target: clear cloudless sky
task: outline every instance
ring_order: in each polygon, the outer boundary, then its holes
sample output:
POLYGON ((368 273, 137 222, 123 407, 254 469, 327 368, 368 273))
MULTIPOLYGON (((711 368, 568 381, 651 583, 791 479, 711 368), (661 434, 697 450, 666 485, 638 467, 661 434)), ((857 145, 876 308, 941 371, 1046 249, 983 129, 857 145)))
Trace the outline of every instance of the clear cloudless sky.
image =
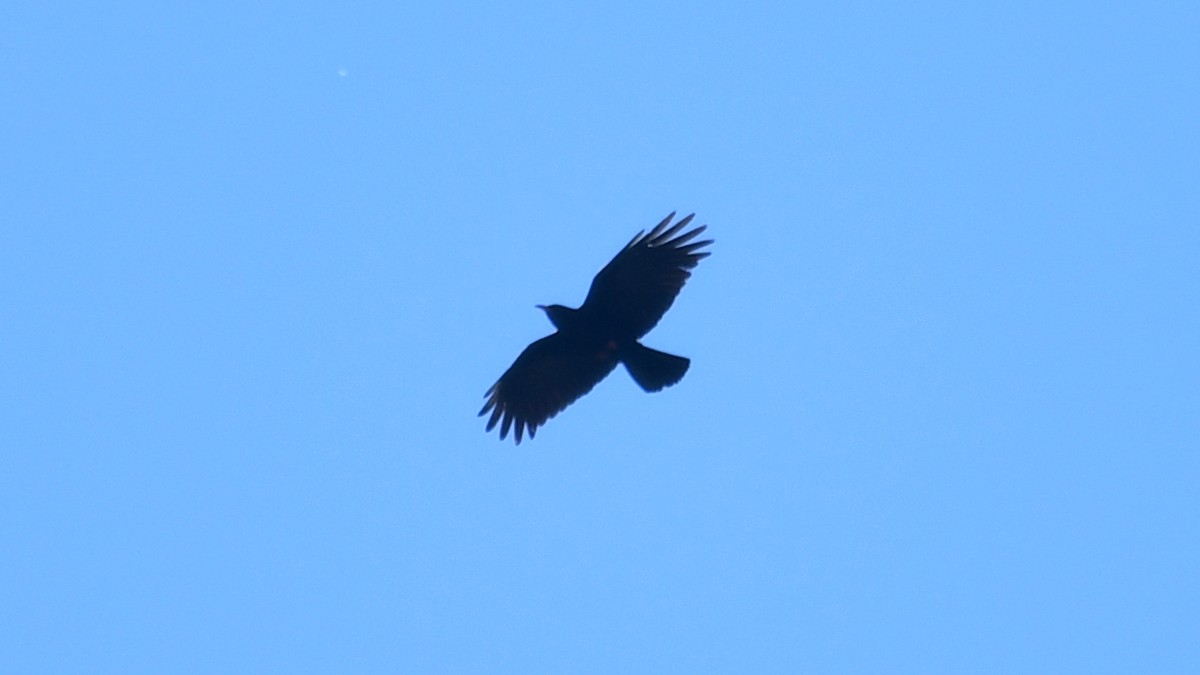
POLYGON ((795 672, 1200 673, 1200 11, 1194 2, 569 3, 11 2, 0 15, 0 670, 13 673, 795 672), (483 394, 525 345, 552 329, 535 303, 578 304, 593 276, 635 233, 673 211, 694 212, 717 242, 647 344, 693 359, 680 385, 648 396, 621 369, 519 447, 484 432, 483 394))

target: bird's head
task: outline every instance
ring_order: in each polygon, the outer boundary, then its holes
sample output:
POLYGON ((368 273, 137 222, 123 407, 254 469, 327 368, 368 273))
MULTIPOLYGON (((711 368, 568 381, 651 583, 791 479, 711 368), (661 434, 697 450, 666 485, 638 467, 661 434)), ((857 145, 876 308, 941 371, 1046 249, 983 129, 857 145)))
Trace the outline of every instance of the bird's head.
POLYGON ((570 316, 577 310, 560 305, 554 304, 552 305, 537 305, 537 307, 546 313, 548 318, 555 327, 561 329, 570 321, 570 316))

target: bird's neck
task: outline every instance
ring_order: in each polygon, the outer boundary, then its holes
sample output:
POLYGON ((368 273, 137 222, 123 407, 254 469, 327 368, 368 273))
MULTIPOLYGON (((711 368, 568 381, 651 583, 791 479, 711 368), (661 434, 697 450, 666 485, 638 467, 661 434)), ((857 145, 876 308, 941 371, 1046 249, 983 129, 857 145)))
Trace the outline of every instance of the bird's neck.
POLYGON ((551 305, 545 308, 548 319, 559 331, 570 330, 580 324, 582 317, 578 309, 566 307, 561 305, 551 305))

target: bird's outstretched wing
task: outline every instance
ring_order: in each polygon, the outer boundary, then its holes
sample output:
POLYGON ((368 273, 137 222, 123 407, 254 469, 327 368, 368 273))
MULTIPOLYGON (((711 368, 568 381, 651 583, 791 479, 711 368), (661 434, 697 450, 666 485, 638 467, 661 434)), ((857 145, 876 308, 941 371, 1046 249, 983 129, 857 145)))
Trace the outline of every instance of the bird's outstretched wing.
POLYGON ((685 217, 674 224, 669 224, 676 214, 672 212, 648 233, 640 232, 595 276, 582 309, 639 338, 655 326, 669 308, 698 263, 711 253, 698 250, 713 242, 709 240, 687 243, 705 230, 707 226, 700 226, 681 234, 677 234, 693 220, 694 214, 685 217))
POLYGON ((518 445, 527 427, 530 438, 535 437, 536 429, 591 389, 612 371, 618 362, 613 350, 588 348, 559 332, 533 342, 520 355, 512 365, 486 393, 487 401, 479 413, 480 416, 492 411, 486 428, 489 432, 502 420, 500 434, 502 440, 515 425, 515 440, 518 445))

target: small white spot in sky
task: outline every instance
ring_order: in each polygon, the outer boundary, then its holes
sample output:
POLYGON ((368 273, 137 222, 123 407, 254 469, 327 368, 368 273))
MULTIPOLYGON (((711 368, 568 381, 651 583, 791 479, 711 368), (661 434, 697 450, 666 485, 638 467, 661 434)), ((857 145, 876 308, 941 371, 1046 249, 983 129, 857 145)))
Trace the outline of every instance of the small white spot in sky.
POLYGON ((338 76, 341 77, 345 77, 349 74, 348 73, 347 69, 344 67, 339 67, 337 71, 338 76))

